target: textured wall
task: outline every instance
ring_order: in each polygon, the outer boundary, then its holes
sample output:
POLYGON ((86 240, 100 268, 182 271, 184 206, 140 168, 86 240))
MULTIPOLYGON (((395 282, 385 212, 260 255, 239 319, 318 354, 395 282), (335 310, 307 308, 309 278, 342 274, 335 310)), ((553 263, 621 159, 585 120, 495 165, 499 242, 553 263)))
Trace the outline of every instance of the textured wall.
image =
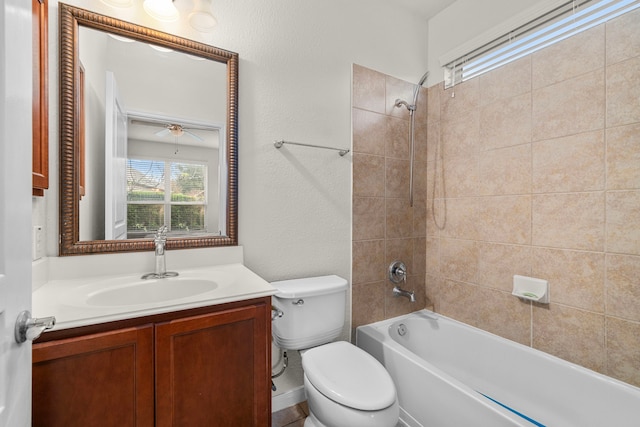
POLYGON ((446 315, 636 385, 640 385, 640 231, 640 47, 640 11, 635 11, 444 92, 441 85, 429 88, 428 137, 429 203, 434 199, 437 218, 446 225, 441 231, 427 214, 427 296, 434 301, 436 310, 446 315), (550 280, 551 305, 529 304, 510 295, 514 273, 550 280))

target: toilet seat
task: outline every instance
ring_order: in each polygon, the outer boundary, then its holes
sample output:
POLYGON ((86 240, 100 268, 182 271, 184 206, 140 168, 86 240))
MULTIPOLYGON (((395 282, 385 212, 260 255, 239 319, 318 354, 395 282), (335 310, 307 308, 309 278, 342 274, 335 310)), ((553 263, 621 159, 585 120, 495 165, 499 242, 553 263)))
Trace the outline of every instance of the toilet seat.
POLYGON ((327 344, 310 349, 303 354, 302 363, 305 374, 312 385, 321 393, 328 398, 342 405, 359 410, 375 411, 390 407, 396 400, 396 389, 390 376, 383 366, 372 356, 354 345, 342 341, 327 344))

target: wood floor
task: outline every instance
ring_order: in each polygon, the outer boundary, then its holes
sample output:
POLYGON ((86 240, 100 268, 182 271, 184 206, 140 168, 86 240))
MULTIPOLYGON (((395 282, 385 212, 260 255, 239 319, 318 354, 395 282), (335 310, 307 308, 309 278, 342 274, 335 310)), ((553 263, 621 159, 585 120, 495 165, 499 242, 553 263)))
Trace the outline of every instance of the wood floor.
POLYGON ((309 412, 308 406, 306 402, 303 402, 281 410, 272 414, 272 427, 302 427, 309 412))

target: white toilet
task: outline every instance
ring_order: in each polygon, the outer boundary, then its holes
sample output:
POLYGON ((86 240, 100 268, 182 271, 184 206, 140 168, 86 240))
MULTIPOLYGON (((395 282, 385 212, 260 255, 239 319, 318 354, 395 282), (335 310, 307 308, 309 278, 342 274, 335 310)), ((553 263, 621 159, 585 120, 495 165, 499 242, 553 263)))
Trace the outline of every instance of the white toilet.
POLYGON ((352 344, 343 341, 331 342, 341 334, 345 319, 346 294, 348 286, 346 279, 333 275, 275 282, 271 283, 277 290, 272 301, 275 308, 283 313, 281 317, 275 318, 272 325, 274 342, 281 348, 289 350, 301 350, 304 375, 304 385, 310 412, 305 422, 304 427, 396 427, 399 417, 399 408, 394 383, 385 368, 372 356, 352 344))

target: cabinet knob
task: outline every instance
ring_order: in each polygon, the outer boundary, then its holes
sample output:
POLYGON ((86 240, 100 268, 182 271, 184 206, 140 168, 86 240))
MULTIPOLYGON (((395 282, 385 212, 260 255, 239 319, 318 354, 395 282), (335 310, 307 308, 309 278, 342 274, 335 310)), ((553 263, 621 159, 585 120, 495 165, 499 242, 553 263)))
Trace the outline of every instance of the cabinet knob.
POLYGON ((32 318, 30 311, 26 310, 21 312, 18 316, 15 327, 15 339, 17 343, 22 343, 28 340, 32 341, 38 338, 44 330, 52 329, 56 322, 55 317, 36 318, 32 318))

